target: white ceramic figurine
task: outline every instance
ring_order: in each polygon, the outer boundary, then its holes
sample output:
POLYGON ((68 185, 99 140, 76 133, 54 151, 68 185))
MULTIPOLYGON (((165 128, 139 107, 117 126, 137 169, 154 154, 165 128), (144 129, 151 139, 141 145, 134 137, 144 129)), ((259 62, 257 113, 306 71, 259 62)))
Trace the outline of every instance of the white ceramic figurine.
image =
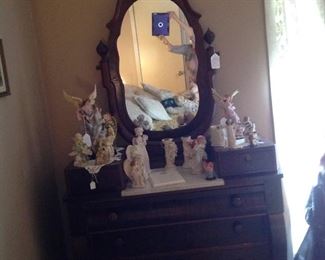
POLYGON ((192 156, 192 147, 193 141, 190 136, 186 136, 188 137, 181 137, 183 149, 183 153, 184 161, 182 167, 185 168, 191 168, 191 163, 190 163, 192 156))
POLYGON ((243 119, 244 132, 243 133, 245 137, 246 141, 247 142, 252 146, 253 146, 257 145, 258 141, 258 136, 256 132, 256 128, 255 123, 254 124, 248 116, 245 116, 243 119))
POLYGON ((146 181, 149 177, 149 175, 151 171, 150 167, 150 163, 148 153, 146 149, 147 142, 148 138, 148 136, 143 134, 143 129, 142 127, 138 127, 134 129, 135 133, 135 137, 133 137, 132 142, 133 145, 137 145, 138 146, 138 150, 140 151, 144 161, 144 174, 146 181))
POLYGON ((203 161, 207 159, 207 154, 205 150, 206 144, 206 138, 202 135, 200 135, 196 138, 192 152, 192 156, 191 163, 192 174, 200 174, 203 172, 203 168, 202 167, 203 161))
POLYGON ((175 157, 176 159, 178 149, 176 144, 173 140, 172 138, 167 138, 162 140, 163 144, 164 144, 165 156, 166 163, 165 168, 175 168, 175 157))
POLYGON ((228 143, 228 147, 231 148, 236 148, 236 143, 235 126, 232 120, 230 119, 229 118, 226 122, 227 139, 228 143))
POLYGON ((211 143, 212 146, 222 147, 226 147, 226 143, 225 128, 223 125, 219 124, 220 125, 214 125, 210 127, 211 143))
POLYGON ((74 144, 72 148, 72 152, 68 155, 76 157, 75 158, 74 161, 74 166, 79 167, 83 167, 89 159, 89 158, 92 154, 92 152, 91 150, 83 140, 83 136, 79 133, 76 133, 73 139, 74 143, 74 144))
POLYGON ((115 154, 115 151, 113 145, 114 137, 112 136, 107 136, 109 137, 102 138, 99 140, 98 147, 96 155, 96 164, 98 165, 107 164, 111 162, 112 161, 115 154))
POLYGON ((123 163, 123 167, 124 171, 129 178, 132 184, 133 189, 134 188, 142 188, 144 187, 146 182, 145 173, 144 160, 142 152, 140 146, 136 145, 129 145, 126 150, 126 159, 123 163))

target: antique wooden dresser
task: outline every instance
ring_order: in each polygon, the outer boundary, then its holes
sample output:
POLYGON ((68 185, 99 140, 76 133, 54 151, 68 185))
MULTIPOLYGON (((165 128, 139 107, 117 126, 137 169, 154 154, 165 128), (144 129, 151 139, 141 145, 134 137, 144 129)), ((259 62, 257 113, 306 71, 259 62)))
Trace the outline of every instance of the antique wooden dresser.
POLYGON ((270 259, 281 260, 286 260, 286 240, 283 211, 283 204, 281 182, 282 175, 277 172, 273 145, 261 145, 254 148, 247 148, 232 150, 217 149, 213 150, 215 162, 219 164, 218 170, 226 182, 223 186, 198 187, 188 189, 128 196, 119 196, 115 194, 73 195, 66 196, 66 200, 69 211, 71 234, 73 242, 74 259, 191 259, 264 260, 270 259))
MULTIPOLYGON (((171 186, 166 190, 150 190, 146 192, 131 193, 126 190, 119 191, 125 187, 122 164, 116 163, 108 166, 97 175, 92 177, 84 170, 70 168, 66 170, 68 192, 65 201, 67 205, 72 243, 73 259, 161 259, 176 260, 180 259, 221 260, 286 260, 286 238, 283 211, 283 203, 281 183, 282 175, 278 173, 275 157, 274 144, 261 144, 254 147, 246 147, 238 149, 215 149, 208 146, 209 160, 214 162, 219 177, 224 179, 224 186, 216 181, 199 180, 191 186, 171 186), (99 182, 94 192, 84 192, 96 178, 99 182)), ((128 39, 138 39, 144 32, 153 42, 141 50, 151 50, 149 57, 158 57, 156 62, 152 61, 147 72, 154 79, 163 75, 161 86, 163 90, 168 79, 174 79, 171 85, 177 85, 176 80, 185 75, 184 70, 193 64, 192 73, 186 76, 196 85, 199 99, 195 101, 197 111, 192 113, 192 120, 182 122, 176 129, 167 126, 164 130, 147 130, 146 148, 149 154, 151 169, 165 166, 165 157, 162 140, 166 138, 173 139, 178 147, 178 156, 175 160, 181 165, 183 158, 181 137, 190 137, 195 138, 208 132, 214 111, 215 104, 212 92, 213 84, 213 76, 219 66, 218 56, 213 46, 215 35, 210 29, 204 34, 199 22, 201 15, 192 9, 187 0, 149 1, 147 17, 163 11, 171 19, 170 28, 189 33, 182 43, 191 53, 189 61, 185 62, 180 68, 167 73, 161 73, 166 68, 173 68, 174 63, 160 63, 170 51, 162 43, 163 37, 158 38, 151 34, 152 20, 136 27, 142 32, 136 37, 126 33, 135 30, 123 30, 130 16, 129 9, 133 12, 142 1, 134 0, 117 0, 114 15, 106 26, 110 31, 108 40, 99 43, 96 49, 101 58, 97 67, 101 72, 102 84, 107 93, 107 109, 118 121, 118 134, 124 142, 123 148, 133 143, 135 123, 127 109, 126 90, 124 83, 129 73, 121 74, 122 64, 131 69, 131 57, 139 57, 136 53, 128 54, 132 44, 127 39, 124 52, 118 43, 123 35, 128 39), (163 49, 159 51, 153 48, 162 45, 163 49), (161 8, 158 2, 168 7, 161 8), (157 65, 156 71, 150 72, 157 65), (187 37, 189 42, 185 44, 187 37)), ((156 106, 144 108, 147 114, 157 110, 156 106)), ((194 89, 193 85, 184 87, 184 93, 194 89)), ((230 98, 226 95, 218 101, 224 102, 230 98)), ((135 41, 136 50, 141 49, 135 41)), ((183 62, 188 59, 180 57, 183 62)))

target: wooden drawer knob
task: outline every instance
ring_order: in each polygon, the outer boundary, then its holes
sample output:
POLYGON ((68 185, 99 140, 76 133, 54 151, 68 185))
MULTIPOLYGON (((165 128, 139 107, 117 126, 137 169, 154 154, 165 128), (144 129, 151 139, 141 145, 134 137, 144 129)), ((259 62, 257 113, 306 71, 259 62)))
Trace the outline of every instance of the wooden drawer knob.
POLYGON ((118 219, 118 214, 114 212, 110 213, 109 212, 108 219, 110 222, 117 221, 118 219))
POLYGON ((239 234, 243 232, 244 228, 242 223, 238 221, 239 222, 235 222, 233 225, 233 229, 235 233, 239 234))
POLYGON ((241 197, 237 195, 233 195, 235 196, 232 196, 231 201, 232 206, 233 206, 237 208, 242 206, 243 204, 241 197))

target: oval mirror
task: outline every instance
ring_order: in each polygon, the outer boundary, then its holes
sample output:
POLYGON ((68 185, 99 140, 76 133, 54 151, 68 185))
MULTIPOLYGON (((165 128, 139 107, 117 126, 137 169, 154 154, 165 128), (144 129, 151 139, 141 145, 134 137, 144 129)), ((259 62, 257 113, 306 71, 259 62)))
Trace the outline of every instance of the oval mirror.
MULTIPOLYGON (((101 40, 96 49, 101 58, 98 67, 101 71, 103 86, 107 90, 109 111, 118 120, 118 133, 121 141, 131 143, 134 136, 135 125, 140 125, 146 129, 145 133, 148 137, 147 149, 150 156, 150 165, 154 168, 163 166, 164 150, 160 140, 167 138, 173 138, 181 152, 182 148, 181 137, 186 136, 196 137, 205 133, 209 127, 213 112, 214 103, 211 92, 213 71, 210 65, 210 52, 211 46, 205 49, 204 36, 199 21, 201 15, 193 10, 187 0, 118 0, 113 18, 107 25, 110 31, 107 45, 101 40), (169 28, 164 26, 169 20, 169 28), (145 17, 144 22, 137 21, 145 17), (145 112, 147 117, 139 115, 145 112), (148 7, 138 7, 144 4, 148 7), (184 113, 188 110, 192 113, 184 113)), ((208 40, 208 45, 213 41, 208 40)))
POLYGON ((196 116, 199 106, 199 90, 197 84, 198 60, 195 48, 195 38, 194 29, 190 27, 182 10, 172 0, 138 0, 131 5, 124 16, 121 27, 121 32, 117 42, 117 46, 120 60, 119 67, 120 75, 124 85, 126 109, 129 117, 134 124, 143 126, 146 130, 157 131, 175 129, 189 124, 196 116))

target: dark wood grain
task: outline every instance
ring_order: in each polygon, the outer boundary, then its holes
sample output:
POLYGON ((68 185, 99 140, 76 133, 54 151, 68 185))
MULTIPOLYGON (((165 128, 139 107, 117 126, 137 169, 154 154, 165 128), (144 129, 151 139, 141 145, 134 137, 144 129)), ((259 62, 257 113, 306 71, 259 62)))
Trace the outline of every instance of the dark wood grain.
POLYGON ((69 209, 72 235, 78 237, 88 237, 91 255, 96 259, 151 259, 172 259, 173 256, 178 256, 180 260, 192 256, 188 259, 200 259, 200 256, 215 256, 210 259, 239 259, 234 257, 244 257, 240 259, 263 259, 286 259, 286 243, 285 228, 283 220, 283 208, 281 192, 281 176, 275 173, 265 175, 240 178, 234 178, 227 180, 225 186, 140 195, 129 197, 113 197, 108 194, 82 197, 78 196, 68 196, 66 200, 69 209))

